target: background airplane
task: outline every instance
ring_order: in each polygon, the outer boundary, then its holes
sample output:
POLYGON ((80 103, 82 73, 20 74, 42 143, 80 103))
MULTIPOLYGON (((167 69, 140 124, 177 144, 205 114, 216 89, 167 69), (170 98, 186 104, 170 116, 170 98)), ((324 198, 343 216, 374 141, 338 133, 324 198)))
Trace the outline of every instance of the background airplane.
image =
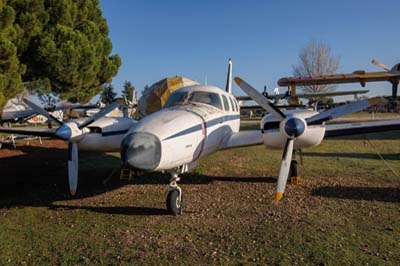
POLYGON ((124 136, 135 123, 132 119, 124 117, 104 117, 121 104, 117 101, 111 104, 102 109, 97 113, 90 117, 84 120, 80 119, 67 121, 64 122, 56 118, 43 109, 32 102, 25 100, 34 112, 42 115, 59 125, 58 129, 36 128, 8 128, 0 127, 0 133, 4 133, 26 135, 55 138, 63 140, 68 143, 68 175, 70 192, 73 196, 76 192, 78 183, 78 150, 87 151, 112 152, 119 151, 121 142, 124 136))
POLYGON ((400 129, 400 120, 379 121, 356 123, 348 123, 327 125, 325 122, 344 115, 362 110, 378 102, 378 98, 374 98, 360 101, 348 104, 319 113, 314 111, 303 109, 290 110, 282 112, 272 103, 246 82, 238 77, 235 80, 239 87, 244 91, 256 102, 270 113, 263 117, 260 124, 264 145, 269 148, 279 149, 283 149, 283 153, 278 178, 275 200, 280 201, 283 196, 289 175, 294 179, 295 183, 298 182, 297 169, 297 162, 292 159, 294 150, 316 146, 320 144, 324 138, 356 134, 362 134, 394 130, 400 129))
MULTIPOLYGON (((289 89, 284 93, 279 93, 279 89, 277 87, 273 92, 277 92, 272 95, 268 94, 266 90, 266 86, 264 86, 264 90, 262 93, 263 96, 272 101, 275 105, 279 104, 280 100, 287 100, 288 105, 294 106, 299 105, 301 107, 302 103, 299 98, 312 99, 320 99, 326 97, 353 95, 355 99, 358 99, 358 95, 368 93, 370 90, 363 90, 341 91, 328 92, 312 93, 302 93, 298 94, 298 93, 293 94, 289 89)), ((236 96, 237 101, 253 101, 252 97, 246 96, 236 96)))
POLYGON ((400 77, 400 63, 390 68, 376 60, 372 60, 373 64, 384 69, 386 71, 376 72, 367 72, 363 70, 359 70, 349 74, 340 74, 326 75, 310 77, 286 77, 279 79, 278 84, 280 86, 284 86, 288 87, 291 91, 292 95, 296 94, 296 86, 318 85, 331 84, 356 83, 360 83, 363 88, 367 82, 376 82, 387 81, 392 84, 392 97, 395 98, 397 97, 398 88, 400 77))

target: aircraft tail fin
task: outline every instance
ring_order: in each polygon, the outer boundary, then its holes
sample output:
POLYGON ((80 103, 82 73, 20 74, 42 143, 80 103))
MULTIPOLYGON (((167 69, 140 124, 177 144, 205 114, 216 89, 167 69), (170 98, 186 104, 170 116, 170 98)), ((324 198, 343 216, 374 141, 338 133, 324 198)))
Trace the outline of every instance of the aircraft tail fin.
POLYGON ((226 86, 226 92, 229 92, 227 93, 232 94, 232 63, 231 59, 229 59, 229 63, 228 70, 226 86))

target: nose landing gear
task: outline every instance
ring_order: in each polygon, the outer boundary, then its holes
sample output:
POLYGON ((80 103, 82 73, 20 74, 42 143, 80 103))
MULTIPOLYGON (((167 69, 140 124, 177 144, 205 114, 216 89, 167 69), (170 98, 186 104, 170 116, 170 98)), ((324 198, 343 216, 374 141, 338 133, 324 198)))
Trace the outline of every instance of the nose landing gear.
POLYGON ((177 172, 172 172, 171 175, 172 176, 167 191, 167 195, 166 206, 168 211, 172 214, 176 216, 177 215, 182 215, 183 203, 182 191, 180 187, 179 187, 177 183, 180 179, 177 172))

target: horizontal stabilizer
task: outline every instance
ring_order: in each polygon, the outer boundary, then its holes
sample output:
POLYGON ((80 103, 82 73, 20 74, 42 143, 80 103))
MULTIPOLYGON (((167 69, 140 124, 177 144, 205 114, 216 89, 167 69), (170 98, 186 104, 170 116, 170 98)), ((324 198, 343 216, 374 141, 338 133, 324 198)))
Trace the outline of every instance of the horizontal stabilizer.
POLYGON ((297 97, 302 98, 310 98, 327 97, 342 96, 349 95, 353 95, 364 94, 369 92, 369 90, 354 90, 352 91, 342 91, 328 92, 314 93, 296 94, 297 97))

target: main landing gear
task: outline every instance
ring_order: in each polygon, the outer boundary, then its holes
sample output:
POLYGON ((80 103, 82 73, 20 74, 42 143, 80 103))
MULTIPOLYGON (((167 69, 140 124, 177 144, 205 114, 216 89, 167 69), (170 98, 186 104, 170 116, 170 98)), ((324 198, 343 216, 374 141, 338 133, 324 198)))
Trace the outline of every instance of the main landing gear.
POLYGON ((167 190, 167 195, 166 206, 168 211, 172 214, 176 216, 177 215, 182 215, 183 203, 182 191, 181 189, 178 185, 177 183, 180 179, 177 172, 173 171, 172 173, 171 171, 171 178, 170 183, 167 190))
POLYGON ((298 174, 297 162, 294 158, 291 162, 289 174, 289 178, 290 178, 292 186, 293 185, 299 185, 303 183, 303 181, 298 174))

